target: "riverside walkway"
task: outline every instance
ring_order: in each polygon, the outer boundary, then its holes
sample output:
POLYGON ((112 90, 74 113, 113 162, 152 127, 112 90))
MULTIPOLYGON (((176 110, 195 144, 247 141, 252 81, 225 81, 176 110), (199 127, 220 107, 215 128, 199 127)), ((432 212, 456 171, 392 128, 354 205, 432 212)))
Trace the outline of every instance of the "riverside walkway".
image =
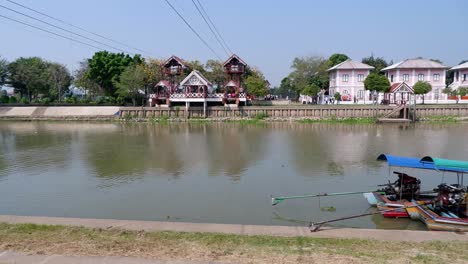
POLYGON ((393 230, 369 229, 347 228, 324 228, 317 232, 310 232, 309 228, 298 226, 274 226, 252 225, 217 224, 203 223, 168 222, 148 221, 124 220, 102 219, 74 218, 48 217, 24 216, 0 215, 0 222, 12 224, 28 223, 49 225, 80 226, 90 228, 101 228, 105 229, 114 228, 126 230, 141 231, 150 231, 200 232, 245 235, 256 235, 277 236, 292 237, 301 236, 323 238, 343 238, 370 239, 392 241, 422 242, 431 241, 468 241, 468 234, 464 233, 433 231, 393 230))

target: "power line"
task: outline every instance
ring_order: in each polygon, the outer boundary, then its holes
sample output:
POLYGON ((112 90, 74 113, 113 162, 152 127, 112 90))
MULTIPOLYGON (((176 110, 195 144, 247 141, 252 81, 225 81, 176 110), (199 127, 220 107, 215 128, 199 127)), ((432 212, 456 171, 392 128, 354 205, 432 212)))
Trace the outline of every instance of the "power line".
POLYGON ((202 12, 198 6, 195 2, 196 1, 192 0, 192 2, 195 6, 197 10, 205 22, 208 26, 210 30, 215 37, 217 41, 224 50, 228 56, 230 55, 228 51, 221 41, 220 40, 216 33, 214 31, 210 24, 207 20, 202 12))
POLYGON ((231 50, 222 36, 219 32, 217 28, 210 18, 210 17, 203 6, 199 0, 196 0, 198 4, 199 5, 206 16, 208 20, 212 25, 215 30, 224 44, 227 49, 233 54, 232 50, 231 50))
POLYGON ((24 8, 31 11, 56 21, 75 28, 81 30, 85 32, 101 38, 126 47, 137 51, 151 55, 152 54, 148 52, 131 46, 121 42, 102 35, 89 31, 83 28, 70 23, 65 21, 49 15, 29 7, 14 1, 10 0, 5 0, 11 3, 24 8))
POLYGON ((213 49, 198 33, 184 18, 175 8, 168 0, 165 0, 165 1, 172 9, 184 22, 191 30, 205 45, 206 46, 218 57, 218 59, 222 60, 221 58, 213 49))
POLYGON ((85 36, 74 32, 55 25, 28 15, 13 9, 7 7, 0 4, 0 7, 11 11, 29 18, 40 22, 46 24, 50 26, 61 30, 74 35, 78 36, 96 43, 122 52, 126 52, 126 51, 116 47, 108 45, 104 43, 85 36))
POLYGON ((0 17, 22 24, 36 29, 42 31, 46 32, 53 35, 58 36, 65 39, 79 43, 96 49, 98 50, 102 50, 101 48, 88 43, 83 42, 79 40, 74 39, 48 30, 23 22, 0 14, 0 17))

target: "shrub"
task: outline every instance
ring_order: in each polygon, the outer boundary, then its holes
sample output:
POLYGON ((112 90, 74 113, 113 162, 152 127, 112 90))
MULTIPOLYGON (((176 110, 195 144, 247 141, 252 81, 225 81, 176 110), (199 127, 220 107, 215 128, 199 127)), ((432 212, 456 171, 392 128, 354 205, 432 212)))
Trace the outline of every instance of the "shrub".
POLYGON ((39 102, 45 105, 49 105, 51 101, 50 98, 46 97, 44 98, 42 98, 39 102))
POLYGON ((5 104, 9 103, 9 97, 7 95, 3 95, 1 96, 0 97, 0 103, 5 104))
POLYGON ((9 98, 9 102, 8 103, 12 104, 16 104, 17 102, 17 98, 13 96, 9 98))
POLYGON ((23 104, 29 104, 29 100, 26 98, 24 97, 20 99, 20 103, 23 104))

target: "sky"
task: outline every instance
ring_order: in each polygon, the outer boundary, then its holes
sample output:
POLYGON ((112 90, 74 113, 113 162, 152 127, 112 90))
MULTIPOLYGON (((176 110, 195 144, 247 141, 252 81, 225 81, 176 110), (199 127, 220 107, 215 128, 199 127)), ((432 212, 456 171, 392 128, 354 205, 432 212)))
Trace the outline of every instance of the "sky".
MULTIPOLYGON (((372 54, 396 62, 409 58, 420 57, 439 59, 450 67, 468 58, 468 1, 462 0, 395 0, 391 1, 365 0, 346 1, 282 0, 199 0, 232 51, 249 64, 261 70, 272 85, 279 85, 280 81, 289 74, 292 61, 295 57, 308 56, 320 56, 327 57, 334 53, 344 53, 356 61, 372 54)), ((85 29, 147 52, 143 56, 164 59, 174 54, 186 60, 199 60, 203 62, 220 57, 223 61, 228 57, 196 10, 191 0, 169 0, 218 55, 209 50, 172 10, 164 0, 90 0, 71 1, 49 0, 14 0, 14 1, 85 29)), ((66 65, 72 72, 76 70, 80 61, 92 57, 96 49, 37 30, 0 17, 0 55, 10 61, 20 57, 37 56, 66 65)), ((130 53, 142 53, 106 40, 41 16, 4 0, 0 0, 0 5, 22 12, 112 46, 116 46, 130 53)), ((0 14, 104 48, 104 46, 57 29, 0 7, 0 14)))

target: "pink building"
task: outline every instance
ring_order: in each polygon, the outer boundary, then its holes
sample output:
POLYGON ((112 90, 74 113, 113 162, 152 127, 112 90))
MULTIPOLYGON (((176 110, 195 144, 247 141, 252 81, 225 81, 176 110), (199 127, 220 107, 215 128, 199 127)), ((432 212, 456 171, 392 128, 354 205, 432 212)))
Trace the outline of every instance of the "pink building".
POLYGON ((333 96, 337 92, 341 94, 342 101, 353 101, 355 100, 363 102, 369 99, 369 91, 364 90, 364 81, 374 67, 366 64, 349 59, 327 70, 330 78, 329 91, 330 96, 333 96))
MULTIPOLYGON (((418 58, 416 59, 408 59, 387 67, 382 70, 388 78, 393 88, 400 87, 404 84, 412 89, 413 85, 419 81, 429 82, 432 86, 432 91, 425 95, 424 98, 426 102, 436 103, 440 100, 447 100, 447 95, 442 93, 442 92, 445 87, 446 71, 449 67, 435 61, 427 59, 418 58)), ((399 91, 397 89, 392 89, 391 93, 399 91)), ((392 96, 388 97, 392 99, 392 96)))
POLYGON ((454 89, 458 89, 460 87, 468 87, 468 62, 461 64, 453 67, 449 70, 454 72, 454 79, 452 84, 450 84, 450 88, 454 89))

